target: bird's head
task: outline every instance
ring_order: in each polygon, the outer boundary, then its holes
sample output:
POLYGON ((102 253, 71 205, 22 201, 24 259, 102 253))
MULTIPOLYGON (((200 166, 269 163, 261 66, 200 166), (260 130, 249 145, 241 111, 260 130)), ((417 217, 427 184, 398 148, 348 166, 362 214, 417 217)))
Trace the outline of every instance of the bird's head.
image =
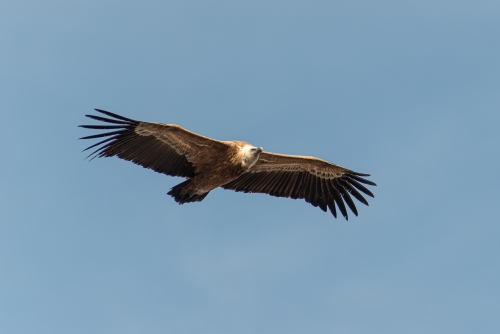
POLYGON ((251 145, 246 145, 242 147, 241 146, 242 160, 242 167, 248 169, 252 167, 258 160, 260 156, 261 152, 263 152, 263 151, 262 147, 255 147, 251 145))

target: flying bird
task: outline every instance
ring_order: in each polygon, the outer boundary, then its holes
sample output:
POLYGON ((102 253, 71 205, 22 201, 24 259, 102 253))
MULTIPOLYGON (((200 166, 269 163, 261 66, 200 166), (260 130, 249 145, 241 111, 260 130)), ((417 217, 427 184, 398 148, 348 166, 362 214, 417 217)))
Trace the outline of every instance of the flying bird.
POLYGON ((93 115, 85 115, 92 119, 106 123, 106 125, 80 125, 82 128, 113 131, 83 137, 79 139, 92 139, 105 137, 105 139, 85 149, 84 151, 103 144, 87 157, 110 157, 115 156, 163 174, 183 177, 187 180, 173 187, 168 193, 180 204, 202 201, 210 191, 218 187, 239 192, 252 193, 264 193, 272 196, 296 199, 302 199, 325 212, 329 209, 333 216, 337 217, 337 207, 344 218, 348 220, 346 204, 357 217, 358 213, 352 197, 367 205, 368 203, 361 193, 373 197, 373 193, 362 184, 376 186, 375 183, 364 178, 371 175, 356 172, 315 157, 272 153, 242 141, 222 141, 209 138, 187 130, 178 125, 138 121, 99 109, 94 110, 111 118, 93 115))

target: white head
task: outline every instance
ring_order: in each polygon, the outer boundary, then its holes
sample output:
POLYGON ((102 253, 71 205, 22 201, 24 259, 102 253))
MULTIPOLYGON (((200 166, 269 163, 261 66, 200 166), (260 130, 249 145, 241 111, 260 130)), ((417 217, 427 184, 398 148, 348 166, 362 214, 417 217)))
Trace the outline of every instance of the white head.
POLYGON ((243 146, 240 148, 242 157, 242 167, 248 169, 252 167, 258 160, 260 156, 260 154, 263 150, 262 147, 258 148, 248 144, 248 145, 243 146))

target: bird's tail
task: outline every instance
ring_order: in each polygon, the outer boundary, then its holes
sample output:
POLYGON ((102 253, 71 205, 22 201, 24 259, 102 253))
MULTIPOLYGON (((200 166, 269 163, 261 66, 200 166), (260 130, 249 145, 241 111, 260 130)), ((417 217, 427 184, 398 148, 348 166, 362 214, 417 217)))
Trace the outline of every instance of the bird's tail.
POLYGON ((180 204, 188 203, 193 202, 200 202, 207 196, 209 192, 200 195, 195 193, 189 188, 191 180, 187 180, 173 187, 167 194, 171 196, 180 204))

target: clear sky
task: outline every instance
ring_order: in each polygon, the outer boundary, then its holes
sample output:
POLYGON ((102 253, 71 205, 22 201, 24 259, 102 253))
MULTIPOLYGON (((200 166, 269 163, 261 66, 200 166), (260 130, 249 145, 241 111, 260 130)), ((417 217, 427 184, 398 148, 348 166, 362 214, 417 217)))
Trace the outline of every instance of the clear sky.
POLYGON ((391 0, 307 1, 35 1, 4 0, 0 4, 0 333, 152 333, 500 333, 499 165, 500 119, 500 1, 391 0), (360 214, 346 222, 301 201, 215 190, 202 202, 179 206, 165 193, 183 179, 161 175, 116 158, 85 161, 82 151, 89 143, 76 139, 94 132, 77 127, 94 108, 102 108, 139 120, 178 124, 197 133, 223 140, 240 139, 274 152, 316 156, 360 172, 370 173, 377 184, 369 207, 358 204, 360 214))

